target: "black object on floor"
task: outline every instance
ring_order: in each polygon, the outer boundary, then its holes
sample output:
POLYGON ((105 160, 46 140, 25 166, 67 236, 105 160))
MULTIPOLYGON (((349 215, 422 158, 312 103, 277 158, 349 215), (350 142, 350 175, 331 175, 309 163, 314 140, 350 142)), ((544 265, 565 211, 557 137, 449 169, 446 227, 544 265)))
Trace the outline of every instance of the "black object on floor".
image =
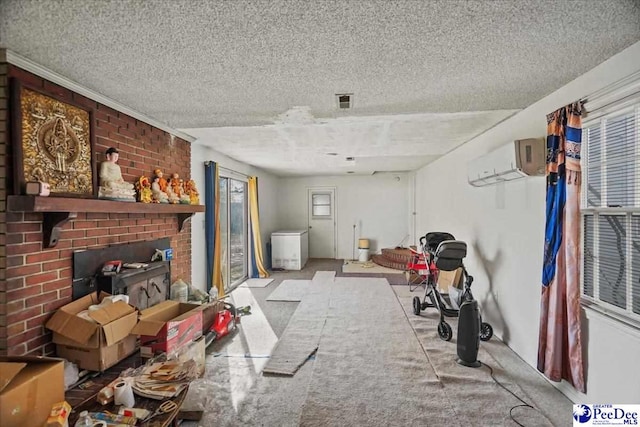
POLYGON ((480 337, 480 328, 481 320, 477 301, 473 299, 463 301, 459 310, 459 315, 457 339, 457 354, 458 356, 457 363, 469 367, 480 367, 481 363, 477 359, 480 337))

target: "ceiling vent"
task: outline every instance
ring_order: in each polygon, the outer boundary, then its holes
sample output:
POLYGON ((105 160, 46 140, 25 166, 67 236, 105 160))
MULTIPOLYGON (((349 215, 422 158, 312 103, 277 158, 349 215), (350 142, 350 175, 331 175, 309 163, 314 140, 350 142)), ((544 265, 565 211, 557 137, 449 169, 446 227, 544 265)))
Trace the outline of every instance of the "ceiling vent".
POLYGON ((336 94, 336 96, 337 106, 339 110, 344 110, 351 109, 353 105, 353 94, 351 93, 347 93, 343 94, 336 94))

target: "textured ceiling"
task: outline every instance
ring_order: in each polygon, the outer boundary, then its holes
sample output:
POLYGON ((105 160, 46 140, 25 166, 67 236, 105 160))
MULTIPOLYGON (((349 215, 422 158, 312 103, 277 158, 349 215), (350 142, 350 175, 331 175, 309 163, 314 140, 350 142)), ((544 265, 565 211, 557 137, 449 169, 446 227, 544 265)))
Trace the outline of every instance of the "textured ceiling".
POLYGON ((187 132, 203 141, 215 141, 216 149, 230 156, 279 175, 308 175, 312 169, 314 175, 341 174, 351 171, 356 174, 370 174, 377 171, 404 171, 416 169, 436 159, 485 130, 489 126, 503 120, 515 112, 511 110, 502 110, 489 112, 463 113, 416 114, 358 117, 316 120, 312 123, 299 121, 252 127, 189 128, 187 132), (346 160, 351 156, 355 160, 346 160))
MULTIPOLYGON (((452 138, 443 133, 440 147, 431 140, 420 141, 418 133, 409 135, 410 144, 436 145, 433 151, 425 154, 425 161, 444 152, 459 135, 474 135, 501 120, 506 110, 517 110, 532 104, 640 39, 640 4, 633 0, 603 1, 533 0, 493 1, 331 0, 197 1, 79 0, 71 1, 2 0, 0 4, 0 45, 170 126, 180 129, 281 124, 285 133, 268 128, 246 129, 239 135, 265 135, 262 152, 273 161, 263 167, 288 171, 300 168, 294 164, 278 163, 270 146, 285 145, 293 149, 320 142, 335 153, 340 146, 330 147, 331 142, 363 144, 366 140, 348 141, 359 121, 344 126, 342 118, 372 116, 369 130, 362 132, 372 140, 383 140, 378 134, 381 115, 498 111, 494 113, 473 113, 467 129, 452 128, 452 138), (335 93, 354 93, 354 108, 346 113, 337 111, 335 93), (298 120, 284 114, 302 107, 310 120, 298 120), (341 137, 327 137, 341 128, 347 132, 341 137), (302 132, 291 130, 302 126, 310 127, 302 132)), ((208 140, 218 150, 244 161, 245 154, 259 159, 259 136, 246 137, 255 142, 245 150, 237 145, 242 139, 225 127, 208 140)), ((396 141, 391 131, 389 145, 404 144, 406 129, 396 141)), ((309 171, 326 160, 311 156, 309 171)), ((415 166, 413 158, 404 169, 415 166)), ((467 119, 456 123, 464 128, 467 119)), ((404 157, 414 149, 406 147, 404 157)))

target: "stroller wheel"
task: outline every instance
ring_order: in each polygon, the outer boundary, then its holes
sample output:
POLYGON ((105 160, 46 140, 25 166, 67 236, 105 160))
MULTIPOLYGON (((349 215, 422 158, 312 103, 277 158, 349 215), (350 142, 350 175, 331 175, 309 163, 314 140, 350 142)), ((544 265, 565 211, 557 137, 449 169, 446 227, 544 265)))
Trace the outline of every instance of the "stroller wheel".
POLYGON ((451 326, 447 323, 443 321, 438 324, 438 334, 441 339, 445 341, 447 341, 451 340, 452 336, 452 330, 451 326))
POLYGON ((419 297, 415 296, 413 299, 413 313, 416 315, 420 315, 421 309, 421 302, 419 297))
POLYGON ((483 322, 481 323, 480 334, 480 340, 483 341, 489 341, 490 339, 493 335, 493 329, 491 325, 487 323, 483 322))

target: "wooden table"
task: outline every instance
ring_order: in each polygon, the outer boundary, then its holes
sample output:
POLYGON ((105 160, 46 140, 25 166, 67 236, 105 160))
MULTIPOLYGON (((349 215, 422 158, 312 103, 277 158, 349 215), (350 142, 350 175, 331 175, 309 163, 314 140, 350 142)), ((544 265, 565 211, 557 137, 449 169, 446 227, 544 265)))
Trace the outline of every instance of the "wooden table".
MULTIPOLYGON (((156 416, 147 422, 135 424, 138 426, 149 427, 167 427, 175 424, 176 418, 188 391, 188 387, 172 399, 168 399, 177 404, 176 409, 172 412, 156 416)), ((73 426, 82 411, 95 412, 108 412, 117 414, 119 407, 113 403, 102 405, 94 399, 82 404, 74 409, 69 418, 69 426, 73 426)), ((145 409, 153 413, 165 400, 158 400, 141 397, 135 394, 135 407, 145 409)))

